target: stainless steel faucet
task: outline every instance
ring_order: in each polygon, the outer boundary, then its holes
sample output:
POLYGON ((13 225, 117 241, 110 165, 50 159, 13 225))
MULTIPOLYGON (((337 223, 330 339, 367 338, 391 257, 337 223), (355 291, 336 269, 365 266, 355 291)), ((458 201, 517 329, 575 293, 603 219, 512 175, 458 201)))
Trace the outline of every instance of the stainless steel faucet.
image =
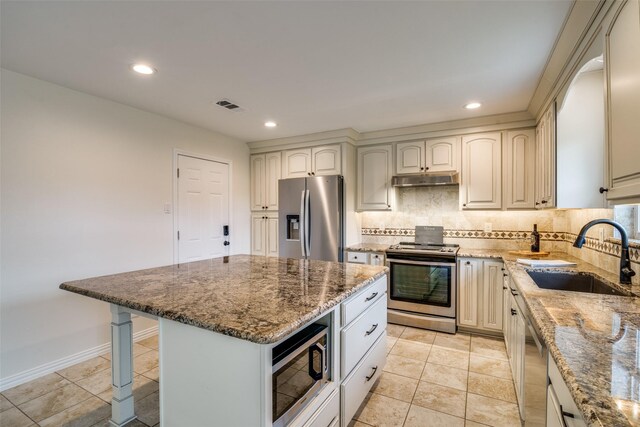
POLYGON ((629 254, 629 245, 628 236, 623 226, 617 222, 607 219, 596 219, 585 224, 580 231, 573 245, 575 248, 581 248, 585 242, 586 238, 585 237, 587 231, 593 226, 597 224, 608 224, 616 228, 620 232, 621 238, 621 243, 620 272, 619 279, 621 284, 631 284, 631 279, 636 273, 631 268, 631 264, 629 254))

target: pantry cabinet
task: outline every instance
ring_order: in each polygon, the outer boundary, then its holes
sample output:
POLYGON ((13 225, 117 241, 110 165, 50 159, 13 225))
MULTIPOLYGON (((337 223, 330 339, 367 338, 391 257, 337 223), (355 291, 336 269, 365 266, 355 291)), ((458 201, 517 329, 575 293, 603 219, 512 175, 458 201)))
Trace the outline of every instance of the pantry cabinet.
POLYGON ((419 141, 400 143, 396 144, 396 174, 405 174, 431 172, 458 171, 459 141, 458 137, 447 137, 436 139, 429 139, 425 141, 419 141))
POLYGON ((380 145, 378 146, 363 147, 357 149, 357 188, 356 193, 357 197, 356 210, 390 210, 392 206, 393 189, 391 185, 392 171, 392 149, 391 145, 380 145))
POLYGON ((502 134, 498 132, 479 134, 467 135, 462 137, 462 178, 460 188, 460 193, 462 209, 502 209, 502 134))
POLYGON ((278 241, 278 214, 269 212, 270 213, 253 213, 251 217, 251 255, 275 256, 279 256, 278 241))
POLYGON ((637 202, 640 198, 640 119, 640 9, 639 1, 631 0, 621 3, 606 33, 605 53, 607 98, 607 133, 609 174, 607 199, 618 203, 626 201, 637 202))
POLYGON ((535 196, 535 164, 536 142, 534 129, 523 129, 525 130, 509 131, 506 134, 506 138, 504 148, 504 161, 505 179, 503 187, 504 189, 505 209, 530 209, 534 208, 535 196))
POLYGON ((251 193, 250 197, 251 203, 251 210, 255 211, 262 210, 278 211, 278 181, 281 176, 281 152, 272 153, 252 155, 250 160, 251 168, 251 193))
POLYGON ((339 144, 334 145, 322 146, 284 151, 283 156, 283 178, 292 178, 316 175, 338 175, 342 173, 341 158, 341 148, 339 144))
POLYGON ((542 116, 536 128, 536 171, 535 200, 534 204, 535 208, 540 209, 551 208, 555 207, 555 199, 556 151, 556 130, 555 103, 552 103, 542 116))
POLYGON ((471 258, 459 258, 458 263, 458 326, 466 327, 484 331, 503 332, 503 263, 499 261, 471 258))

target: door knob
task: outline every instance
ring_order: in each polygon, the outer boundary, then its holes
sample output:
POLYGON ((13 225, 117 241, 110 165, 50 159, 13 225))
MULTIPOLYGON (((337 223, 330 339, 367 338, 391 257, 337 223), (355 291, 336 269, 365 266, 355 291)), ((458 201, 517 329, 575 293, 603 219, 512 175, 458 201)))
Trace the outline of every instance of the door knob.
POLYGON ((228 241, 224 241, 223 245, 225 246, 229 246, 230 244, 230 242, 228 241))

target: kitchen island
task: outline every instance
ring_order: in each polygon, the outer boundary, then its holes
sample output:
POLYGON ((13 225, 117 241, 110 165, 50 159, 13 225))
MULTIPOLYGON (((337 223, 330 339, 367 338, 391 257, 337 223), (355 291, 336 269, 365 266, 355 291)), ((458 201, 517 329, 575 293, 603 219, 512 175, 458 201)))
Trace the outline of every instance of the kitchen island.
MULTIPOLYGON (((268 426, 272 423, 271 392, 271 350, 277 344, 312 322, 321 322, 329 327, 333 351, 330 357, 332 380, 316 398, 320 402, 337 393, 339 380, 344 380, 347 373, 340 374, 340 346, 345 344, 340 327, 346 325, 346 317, 360 314, 353 311, 356 306, 365 316, 367 307, 354 300, 362 291, 372 288, 379 289, 366 296, 366 304, 386 303, 386 268, 381 267, 309 260, 242 255, 226 257, 62 283, 61 289, 110 303, 112 315, 112 366, 113 376, 112 425, 123 425, 134 418, 132 388, 132 336, 131 313, 157 318, 159 322, 160 364, 160 415, 163 426, 216 424, 268 426)), ((371 338, 384 339, 383 325, 371 338)))

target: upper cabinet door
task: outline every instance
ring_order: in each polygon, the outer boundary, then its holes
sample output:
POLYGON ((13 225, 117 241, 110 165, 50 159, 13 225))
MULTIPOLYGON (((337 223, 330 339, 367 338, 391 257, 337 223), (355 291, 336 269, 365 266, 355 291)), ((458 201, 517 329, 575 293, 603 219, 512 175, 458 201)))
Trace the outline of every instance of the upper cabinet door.
POLYGON ((264 193, 264 204, 267 210, 278 211, 278 181, 281 176, 281 152, 276 152, 274 153, 266 153, 265 158, 264 193))
POLYGON ((324 175, 337 175, 341 174, 341 149, 340 145, 332 145, 328 146, 312 147, 312 174, 317 176, 324 175))
POLYGON ((390 210, 392 203, 392 189, 391 185, 392 173, 392 149, 391 145, 369 147, 359 148, 357 153, 358 161, 357 200, 357 210, 390 210))
POLYGON ((265 210, 265 190, 264 186, 265 168, 265 154, 260 154, 258 155, 252 155, 250 162, 251 184, 251 210, 265 210))
POLYGON ((555 120, 555 101, 545 112, 542 117, 536 128, 536 170, 535 207, 541 209, 555 207, 555 151, 556 143, 555 120))
POLYGON ((396 146, 396 174, 402 174, 419 173, 425 170, 425 141, 420 141, 418 142, 414 142, 398 143, 396 146))
POLYGON ((283 159, 284 163, 283 168, 283 178, 292 178, 309 176, 312 171, 312 149, 298 149, 296 150, 289 150, 284 152, 283 159))
POLYGON ((504 196, 507 209, 529 209, 534 208, 535 190, 535 129, 526 129, 528 130, 511 131, 507 132, 504 150, 505 157, 504 161, 505 173, 505 192, 504 196))
POLYGON ((457 137, 450 137, 439 139, 427 140, 425 144, 425 171, 430 172, 459 171, 459 141, 457 137))
POLYGON ((640 6, 638 1, 630 0, 622 4, 606 34, 606 49, 605 56, 607 80, 608 102, 607 114, 608 128, 607 137, 609 156, 609 188, 606 199, 618 202, 637 202, 640 198, 640 53, 640 6))
POLYGON ((467 135, 462 138, 463 154, 463 170, 460 194, 463 209, 500 209, 502 205, 502 164, 501 159, 502 145, 501 132, 467 135))

